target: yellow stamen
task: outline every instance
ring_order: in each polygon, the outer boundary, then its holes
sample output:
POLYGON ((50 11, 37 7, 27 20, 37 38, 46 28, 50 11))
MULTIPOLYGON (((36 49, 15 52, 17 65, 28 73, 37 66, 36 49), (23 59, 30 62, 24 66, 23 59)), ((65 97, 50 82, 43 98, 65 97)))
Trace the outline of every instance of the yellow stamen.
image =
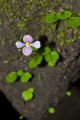
POLYGON ((26 42, 26 46, 29 46, 31 44, 28 42, 26 42))

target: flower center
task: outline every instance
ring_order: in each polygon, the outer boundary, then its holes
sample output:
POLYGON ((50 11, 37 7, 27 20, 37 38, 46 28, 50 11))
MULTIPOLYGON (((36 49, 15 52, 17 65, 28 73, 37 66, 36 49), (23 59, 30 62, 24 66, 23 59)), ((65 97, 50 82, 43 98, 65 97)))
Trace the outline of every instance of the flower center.
POLYGON ((28 42, 26 42, 26 46, 30 46, 30 43, 28 42))

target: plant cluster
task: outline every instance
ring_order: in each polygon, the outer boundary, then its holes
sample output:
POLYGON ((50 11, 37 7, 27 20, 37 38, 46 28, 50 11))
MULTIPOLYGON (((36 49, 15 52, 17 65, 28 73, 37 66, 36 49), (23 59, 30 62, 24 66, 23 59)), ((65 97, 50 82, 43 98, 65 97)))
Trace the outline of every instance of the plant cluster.
MULTIPOLYGON (((59 59, 59 53, 58 52, 54 50, 55 51, 51 50, 52 49, 48 46, 44 48, 44 50, 41 55, 39 54, 38 53, 37 49, 34 48, 33 51, 34 51, 36 55, 33 57, 30 56, 28 66, 30 68, 35 68, 39 65, 40 65, 43 59, 45 60, 45 62, 49 65, 47 66, 54 67, 59 59)), ((9 83, 13 83, 18 80, 19 81, 22 83, 28 83, 32 77, 32 74, 29 72, 25 72, 22 70, 16 70, 18 71, 13 71, 8 73, 6 76, 6 82, 9 83)), ((32 99, 34 95, 34 88, 28 88, 28 89, 23 91, 22 94, 22 98, 26 101, 28 101, 32 99)), ((19 44, 20 46, 17 47, 21 47, 21 45, 22 44, 19 44)))
POLYGON ((18 79, 19 79, 21 83, 26 83, 32 78, 32 74, 29 72, 23 72, 23 70, 19 70, 17 71, 13 71, 9 72, 6 76, 6 82, 9 83, 13 83, 18 79))
MULTIPOLYGON (((25 72, 22 70, 16 70, 18 71, 13 71, 8 73, 6 76, 6 82, 9 83, 13 83, 18 79, 19 79, 21 83, 25 83, 29 82, 32 77, 32 74, 29 72, 25 72)), ((28 88, 28 89, 23 91, 22 94, 22 98, 26 101, 28 101, 32 99, 34 95, 33 92, 34 94, 34 89, 32 88, 28 88)))
POLYGON ((44 54, 44 58, 45 60, 48 64, 48 66, 53 67, 54 67, 59 59, 59 53, 57 51, 53 51, 49 48, 51 47, 45 47, 44 54))
POLYGON ((47 45, 44 49, 43 53, 39 55, 33 56, 35 57, 30 58, 28 66, 31 68, 35 68, 42 63, 43 60, 45 60, 45 62, 49 65, 47 66, 54 67, 55 67, 57 62, 58 62, 59 58, 59 53, 57 51, 53 50, 50 50, 52 49, 48 46, 47 45))
MULTIPOLYGON (((51 49, 49 46, 45 46, 43 49, 42 53, 39 53, 38 50, 41 46, 41 45, 40 41, 37 41, 33 42, 33 40, 32 36, 28 35, 25 35, 23 38, 23 43, 19 41, 16 42, 16 44, 17 48, 21 48, 23 47, 22 51, 23 55, 27 56, 30 56, 28 65, 29 68, 34 68, 38 67, 44 60, 46 62, 48 66, 53 67, 55 67, 59 59, 59 53, 55 50, 51 49), (34 53, 33 56, 31 56, 32 52, 34 53)), ((66 20, 68 25, 68 26, 73 28, 75 27, 79 27, 80 25, 80 16, 75 16, 71 11, 67 10, 62 12, 51 13, 45 16, 44 19, 45 23, 51 24, 56 23, 59 21, 64 20, 66 20)), ((16 70, 18 71, 13 71, 8 73, 6 76, 6 82, 9 83, 13 83, 18 80, 22 83, 28 83, 32 77, 32 74, 29 72, 25 72, 22 70, 16 70)), ((23 91, 22 92, 22 97, 24 100, 25 101, 29 101, 33 99, 34 95, 34 88, 31 87, 23 91)), ((53 113, 55 113, 55 108, 53 107, 49 107, 48 112, 52 114, 53 113)), ((68 96, 71 96, 71 92, 67 91, 69 92, 66 92, 67 97, 68 96)), ((73 40, 71 39, 69 40, 68 41, 68 42, 72 42, 73 40)), ((64 36, 64 34, 61 34, 62 39, 64 36)))
POLYGON ((48 14, 44 17, 44 22, 50 24, 52 24, 61 20, 66 20, 69 27, 73 28, 78 27, 80 26, 80 16, 75 14, 72 12, 68 10, 64 10, 66 11, 61 12, 63 11, 59 12, 61 11, 57 12, 55 12, 48 14))
POLYGON ((22 97, 25 101, 29 101, 32 100, 33 96, 34 98, 34 89, 32 88, 28 88, 28 89, 23 91, 22 93, 22 97))

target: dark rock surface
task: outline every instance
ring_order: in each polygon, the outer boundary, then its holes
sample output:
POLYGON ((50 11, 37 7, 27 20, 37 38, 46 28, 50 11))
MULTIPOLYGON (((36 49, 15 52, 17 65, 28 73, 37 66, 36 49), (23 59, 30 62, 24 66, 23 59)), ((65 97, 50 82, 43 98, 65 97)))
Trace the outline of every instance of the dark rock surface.
POLYGON ((9 0, 5 2, 5 0, 1 0, 3 1, 0 4, 1 8, 0 9, 0 22, 1 20, 0 27, 0 88, 5 94, 14 107, 27 118, 30 120, 42 120, 42 116, 44 116, 49 106, 52 105, 56 107, 58 104, 62 99, 64 95, 64 94, 68 87, 70 82, 74 82, 75 81, 79 78, 80 70, 80 28, 74 29, 67 29, 67 27, 64 21, 63 22, 59 24, 58 29, 57 29, 53 26, 46 26, 42 20, 42 16, 43 16, 51 11, 56 11, 59 9, 69 9, 73 11, 73 12, 77 12, 80 11, 80 1, 78 0, 73 1, 75 0, 68 1, 70 0, 63 1, 65 0, 60 0, 59 2, 55 0, 51 1, 47 0, 39 0, 41 1, 33 0, 28 0, 30 1, 22 0, 16 0, 16 2, 12 0, 12 2, 9 0), (27 70, 27 58, 22 55, 21 52, 18 52, 15 46, 15 42, 22 39, 23 35, 26 35, 24 34, 28 34, 33 35, 34 39, 39 39, 43 38, 43 41, 46 42, 50 43, 55 42, 55 49, 59 51, 61 55, 61 59, 55 68, 51 68, 47 66, 43 66, 39 67, 36 69, 30 70, 35 76, 31 82, 27 84, 22 84, 19 82, 17 82, 13 84, 7 84, 5 81, 5 76, 9 71, 16 70, 21 68, 22 69, 27 70), (27 88, 29 87, 34 87, 36 94, 35 98, 32 101, 24 103, 23 99, 21 97, 21 92, 27 88), (61 45, 60 41, 58 36, 61 30, 63 30, 65 35, 65 39, 70 39, 76 37, 75 42, 70 44, 71 45, 61 45), (47 42, 46 39, 47 36, 48 40, 47 42), (45 38, 44 35, 46 36, 45 38))
MULTIPOLYGON (((68 97, 69 96, 65 96, 62 101, 57 108, 56 112, 54 113, 56 114, 48 114, 47 111, 43 117, 42 115, 42 120, 80 120, 80 79, 79 79, 74 83, 73 83, 71 88, 68 89, 71 91, 72 95, 68 97)), ((11 120, 9 119, 13 119, 12 118, 16 120, 20 120, 19 117, 20 119, 20 114, 12 107, 11 103, 7 100, 5 95, 1 92, 0 93, 0 106, 1 118, 4 119, 5 119, 4 113, 5 115, 6 113, 6 119, 11 120), (3 103, 5 107, 5 109, 3 109, 3 108, 3 103)), ((23 120, 28 120, 25 118, 23 118, 23 120)))

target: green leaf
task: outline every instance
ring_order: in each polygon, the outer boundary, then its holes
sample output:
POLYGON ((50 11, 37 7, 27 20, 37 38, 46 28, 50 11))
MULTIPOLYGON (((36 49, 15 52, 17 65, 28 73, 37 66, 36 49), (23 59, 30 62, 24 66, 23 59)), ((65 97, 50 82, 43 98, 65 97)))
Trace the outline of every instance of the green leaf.
POLYGON ((59 58, 59 53, 56 51, 52 51, 51 54, 53 61, 57 61, 59 58))
POLYGON ((35 56, 35 57, 30 59, 28 66, 31 68, 36 68, 41 62, 43 58, 44 57, 37 55, 39 56, 35 56))
POLYGON ((79 27, 80 25, 80 17, 71 17, 68 21, 68 25, 73 28, 75 27, 79 27))
POLYGON ((44 48, 44 52, 43 55, 45 55, 51 52, 50 46, 49 48, 48 46, 44 48))
POLYGON ((32 88, 28 88, 28 89, 23 91, 22 93, 22 97, 25 101, 29 101, 32 100, 32 99, 34 95, 34 89, 32 88))
POLYGON ((50 62, 51 60, 51 54, 48 54, 44 56, 44 58, 46 62, 50 62))
POLYGON ((56 62, 48 62, 48 66, 53 67, 57 66, 56 65, 56 62))
POLYGON ((32 74, 28 72, 24 72, 26 73, 23 73, 20 79, 21 82, 24 83, 28 82, 32 77, 32 74))
POLYGON ((57 12, 56 14, 57 18, 61 20, 62 18, 63 20, 63 16, 61 12, 57 12))
POLYGON ((34 89, 33 88, 29 88, 28 91, 30 92, 34 92, 34 89))
POLYGON ((72 12, 67 10, 67 12, 66 10, 63 14, 64 19, 67 19, 71 17, 72 13, 72 12))
POLYGON ((17 73, 18 76, 22 76, 23 72, 24 74, 23 70, 18 70, 17 73))
POLYGON ((57 12, 57 17, 60 19, 67 19, 71 17, 72 13, 71 11, 64 11, 62 14, 62 11, 60 15, 60 13, 58 14, 57 12))
POLYGON ((49 14, 44 17, 44 21, 47 23, 54 23, 58 20, 55 14, 56 13, 51 13, 49 14))
POLYGON ((56 15, 58 19, 62 20, 63 19, 67 19, 71 17, 72 13, 73 12, 66 10, 68 11, 61 12, 57 12, 56 15))
POLYGON ((6 77, 6 82, 9 83, 14 83, 16 81, 17 77, 17 72, 13 72, 15 71, 8 73, 6 77))

